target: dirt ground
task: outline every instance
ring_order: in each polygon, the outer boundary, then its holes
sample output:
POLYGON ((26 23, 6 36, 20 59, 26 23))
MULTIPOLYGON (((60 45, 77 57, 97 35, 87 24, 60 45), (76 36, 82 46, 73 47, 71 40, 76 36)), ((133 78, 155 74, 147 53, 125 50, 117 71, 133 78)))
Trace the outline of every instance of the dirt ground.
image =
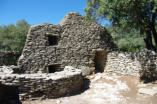
POLYGON ((24 100, 23 104, 157 104, 157 82, 146 84, 143 83, 139 81, 138 77, 132 76, 126 76, 113 74, 105 73, 96 73, 98 74, 88 76, 87 78, 88 78, 90 82, 89 86, 86 80, 86 87, 90 87, 89 88, 81 93, 71 96, 54 99, 43 100, 25 101, 24 100))

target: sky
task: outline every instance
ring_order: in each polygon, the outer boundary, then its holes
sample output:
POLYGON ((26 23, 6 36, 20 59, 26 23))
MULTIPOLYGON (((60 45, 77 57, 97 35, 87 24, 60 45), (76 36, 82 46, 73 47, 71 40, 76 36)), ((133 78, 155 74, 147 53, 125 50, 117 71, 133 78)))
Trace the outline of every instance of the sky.
POLYGON ((37 24, 46 23, 57 24, 63 19, 66 14, 72 11, 74 12, 78 12, 83 15, 85 15, 84 9, 86 6, 86 0, 0 0, 0 25, 17 24, 15 23, 19 20, 25 19, 30 25, 37 24))

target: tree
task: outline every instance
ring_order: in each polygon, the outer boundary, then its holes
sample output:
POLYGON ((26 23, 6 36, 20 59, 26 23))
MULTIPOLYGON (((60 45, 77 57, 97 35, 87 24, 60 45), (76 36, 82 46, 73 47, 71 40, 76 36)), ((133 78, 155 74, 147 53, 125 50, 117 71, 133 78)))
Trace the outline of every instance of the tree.
POLYGON ((145 36, 144 40, 146 45, 146 48, 152 50, 157 51, 157 33, 155 27, 156 27, 157 19, 157 0, 87 0, 87 8, 85 9, 86 13, 86 17, 89 19, 95 20, 97 21, 102 20, 106 18, 111 22, 113 26, 117 26, 120 27, 125 30, 133 29, 133 28, 140 31, 140 34, 145 36), (154 45, 153 42, 153 38, 154 40, 154 45))
MULTIPOLYGON (((12 24, 10 24, 6 26, 0 26, 0 51, 15 51, 22 52, 25 42, 27 33, 30 26, 25 20, 21 20, 17 22, 16 25, 12 24)), ((14 56, 6 56, 2 62, 1 61, 0 65, 16 65, 16 63, 18 59, 18 55, 14 56)))
POLYGON ((21 20, 17 22, 16 25, 10 24, 6 26, 0 26, 0 50, 11 51, 17 51, 21 52, 24 46, 26 38, 27 33, 30 26, 25 20, 21 20))
POLYGON ((140 50, 144 48, 145 44, 144 46, 144 42, 143 37, 140 36, 139 31, 137 31, 134 29, 128 30, 130 31, 125 31, 125 32, 118 27, 109 26, 105 26, 105 27, 111 35, 113 39, 114 43, 116 43, 118 47, 118 48, 120 51, 135 52, 140 50))

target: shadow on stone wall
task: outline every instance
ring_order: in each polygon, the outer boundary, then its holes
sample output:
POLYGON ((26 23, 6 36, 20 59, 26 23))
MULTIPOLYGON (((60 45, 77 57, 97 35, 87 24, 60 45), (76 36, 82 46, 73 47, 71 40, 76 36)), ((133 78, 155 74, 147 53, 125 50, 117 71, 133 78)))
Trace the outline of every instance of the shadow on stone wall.
POLYGON ((82 93, 90 88, 89 85, 90 87, 90 80, 88 78, 84 78, 83 81, 82 89, 80 90, 75 91, 68 95, 66 96, 72 96, 77 95, 82 93))
POLYGON ((157 53, 153 51, 147 50, 143 50, 145 51, 141 52, 139 60, 141 64, 142 68, 143 69, 139 71, 140 75, 141 82, 142 81, 145 83, 153 82, 153 81, 157 80, 157 53))
POLYGON ((98 72, 103 72, 104 70, 106 57, 106 52, 104 51, 96 51, 95 54, 94 63, 95 67, 95 71, 98 72))
POLYGON ((0 104, 22 104, 20 100, 19 99, 19 95, 18 86, 8 86, 0 84, 0 104))
POLYGON ((92 64, 89 66, 93 66, 93 69, 95 70, 93 70, 95 73, 100 72, 104 72, 105 66, 106 66, 107 56, 107 52, 105 50, 101 49, 95 49, 97 50, 93 50, 92 53, 92 59, 91 57, 92 61, 91 59, 92 64))
POLYGON ((157 80, 157 72, 156 67, 157 67, 155 63, 152 61, 153 62, 148 63, 150 62, 145 63, 145 67, 142 68, 144 69, 140 71, 140 77, 141 81, 144 81, 142 82, 147 83, 152 82, 157 80))

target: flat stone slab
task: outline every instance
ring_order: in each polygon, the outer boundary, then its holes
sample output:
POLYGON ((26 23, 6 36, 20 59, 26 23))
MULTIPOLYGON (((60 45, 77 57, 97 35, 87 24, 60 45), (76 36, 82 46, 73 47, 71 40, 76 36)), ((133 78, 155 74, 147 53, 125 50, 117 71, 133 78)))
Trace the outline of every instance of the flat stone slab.
POLYGON ((152 89, 146 88, 141 88, 137 91, 141 94, 144 94, 153 96, 157 94, 157 87, 153 87, 152 89))
POLYGON ((13 71, 10 67, 6 66, 0 66, 0 74, 12 74, 13 72, 13 71))

